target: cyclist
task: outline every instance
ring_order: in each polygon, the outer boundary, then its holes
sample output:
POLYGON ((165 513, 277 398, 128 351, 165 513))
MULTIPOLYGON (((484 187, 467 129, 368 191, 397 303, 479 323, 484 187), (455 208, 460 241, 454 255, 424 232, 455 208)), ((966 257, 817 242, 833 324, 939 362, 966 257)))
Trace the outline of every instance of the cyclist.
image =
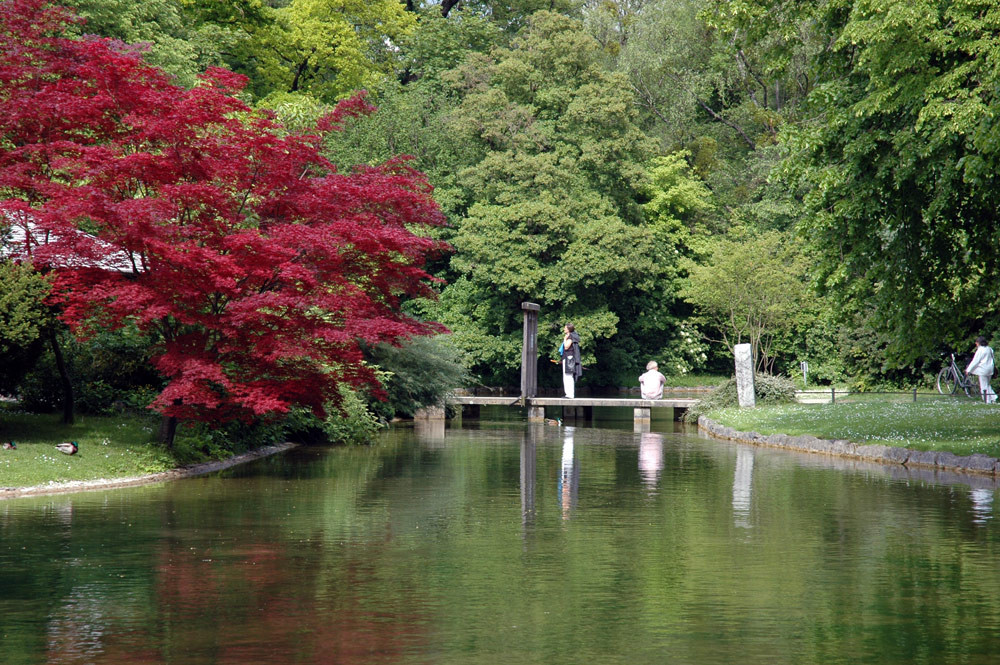
POLYGON ((991 379, 994 369, 994 353, 984 336, 978 336, 975 341, 975 354, 965 371, 966 378, 971 374, 977 375, 979 379, 980 391, 988 404, 997 402, 997 397, 990 384, 991 379))

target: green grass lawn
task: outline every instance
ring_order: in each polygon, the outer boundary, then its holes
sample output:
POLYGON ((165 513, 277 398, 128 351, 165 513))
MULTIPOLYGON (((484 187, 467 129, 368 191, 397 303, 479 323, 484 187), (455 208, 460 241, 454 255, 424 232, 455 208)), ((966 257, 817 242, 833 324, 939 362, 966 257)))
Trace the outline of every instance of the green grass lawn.
POLYGON ((960 455, 979 453, 1000 458, 1000 405, 989 405, 965 399, 928 399, 915 402, 879 398, 865 399, 863 395, 855 395, 850 399, 831 404, 797 404, 759 407, 752 409, 727 408, 709 412, 705 415, 712 420, 740 431, 755 431, 763 434, 812 435, 827 439, 846 439, 856 443, 874 443, 920 450, 945 451, 960 455))
POLYGON ((25 487, 59 482, 132 477, 168 470, 178 466, 177 458, 162 445, 154 442, 158 420, 145 415, 101 416, 78 416, 76 424, 64 426, 59 415, 22 413, 4 408, 0 413, 0 442, 15 441, 16 450, 0 449, 0 487, 25 487), (66 455, 56 450, 55 445, 64 441, 77 441, 80 451, 75 455, 66 455))
POLYGON ((697 374, 687 374, 683 375, 678 375, 666 376, 666 387, 673 387, 692 388, 703 387, 715 387, 725 382, 730 377, 717 375, 697 374))

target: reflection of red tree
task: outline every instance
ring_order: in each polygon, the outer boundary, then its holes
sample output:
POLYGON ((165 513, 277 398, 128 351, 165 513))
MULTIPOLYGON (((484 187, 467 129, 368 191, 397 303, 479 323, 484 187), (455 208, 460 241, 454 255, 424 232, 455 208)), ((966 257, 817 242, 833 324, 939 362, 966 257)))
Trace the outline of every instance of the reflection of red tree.
POLYGON ((310 562, 329 559, 321 549, 331 546, 327 543, 304 546, 308 549, 290 554, 282 544, 255 542, 223 555, 180 549, 163 553, 157 592, 161 620, 171 624, 164 634, 170 637, 173 653, 195 651, 210 655, 213 663, 236 665, 258 662, 337 663, 394 663, 426 646, 425 626, 430 623, 426 615, 408 610, 423 605, 418 598, 400 597, 398 588, 387 594, 376 562, 382 554, 382 544, 352 549, 349 562, 335 562, 328 568, 310 562), (392 600, 391 608, 378 604, 389 595, 392 600))
POLYGON ((155 584, 150 602, 124 591, 136 605, 116 607, 101 590, 89 589, 67 599, 63 609, 50 624, 46 662, 67 664, 99 662, 103 665, 176 662, 209 662, 221 665, 292 662, 319 665, 377 664, 410 661, 428 649, 427 629, 433 622, 417 592, 402 589, 386 578, 385 543, 348 545, 342 552, 331 554, 333 543, 316 541, 291 551, 285 543, 256 541, 232 547, 225 543, 213 549, 192 549, 183 541, 165 539, 157 559, 155 584))

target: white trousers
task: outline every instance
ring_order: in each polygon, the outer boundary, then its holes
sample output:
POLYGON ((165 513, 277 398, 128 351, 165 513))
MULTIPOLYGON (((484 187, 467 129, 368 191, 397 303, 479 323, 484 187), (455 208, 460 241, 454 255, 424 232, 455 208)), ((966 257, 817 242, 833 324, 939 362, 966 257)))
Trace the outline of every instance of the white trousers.
POLYGON ((995 403, 997 400, 997 396, 990 385, 991 379, 991 375, 977 375, 979 379, 980 391, 981 396, 985 396, 985 401, 988 403, 995 403))
POLYGON ((562 364, 563 374, 564 394, 566 397, 573 398, 575 397, 575 377, 573 373, 566 373, 565 368, 565 360, 562 364))

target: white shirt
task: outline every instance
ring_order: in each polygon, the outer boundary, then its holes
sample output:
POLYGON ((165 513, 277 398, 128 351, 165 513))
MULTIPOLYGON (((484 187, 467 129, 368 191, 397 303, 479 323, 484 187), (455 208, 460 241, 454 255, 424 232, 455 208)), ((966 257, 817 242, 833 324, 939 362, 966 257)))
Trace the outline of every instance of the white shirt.
POLYGON ((988 346, 978 346, 973 358, 966 369, 966 373, 969 373, 982 376, 992 376, 994 369, 994 351, 988 346))
POLYGON ((665 377, 656 369, 651 369, 639 377, 641 389, 641 395, 643 399, 658 399, 662 398, 664 383, 665 385, 665 377))

